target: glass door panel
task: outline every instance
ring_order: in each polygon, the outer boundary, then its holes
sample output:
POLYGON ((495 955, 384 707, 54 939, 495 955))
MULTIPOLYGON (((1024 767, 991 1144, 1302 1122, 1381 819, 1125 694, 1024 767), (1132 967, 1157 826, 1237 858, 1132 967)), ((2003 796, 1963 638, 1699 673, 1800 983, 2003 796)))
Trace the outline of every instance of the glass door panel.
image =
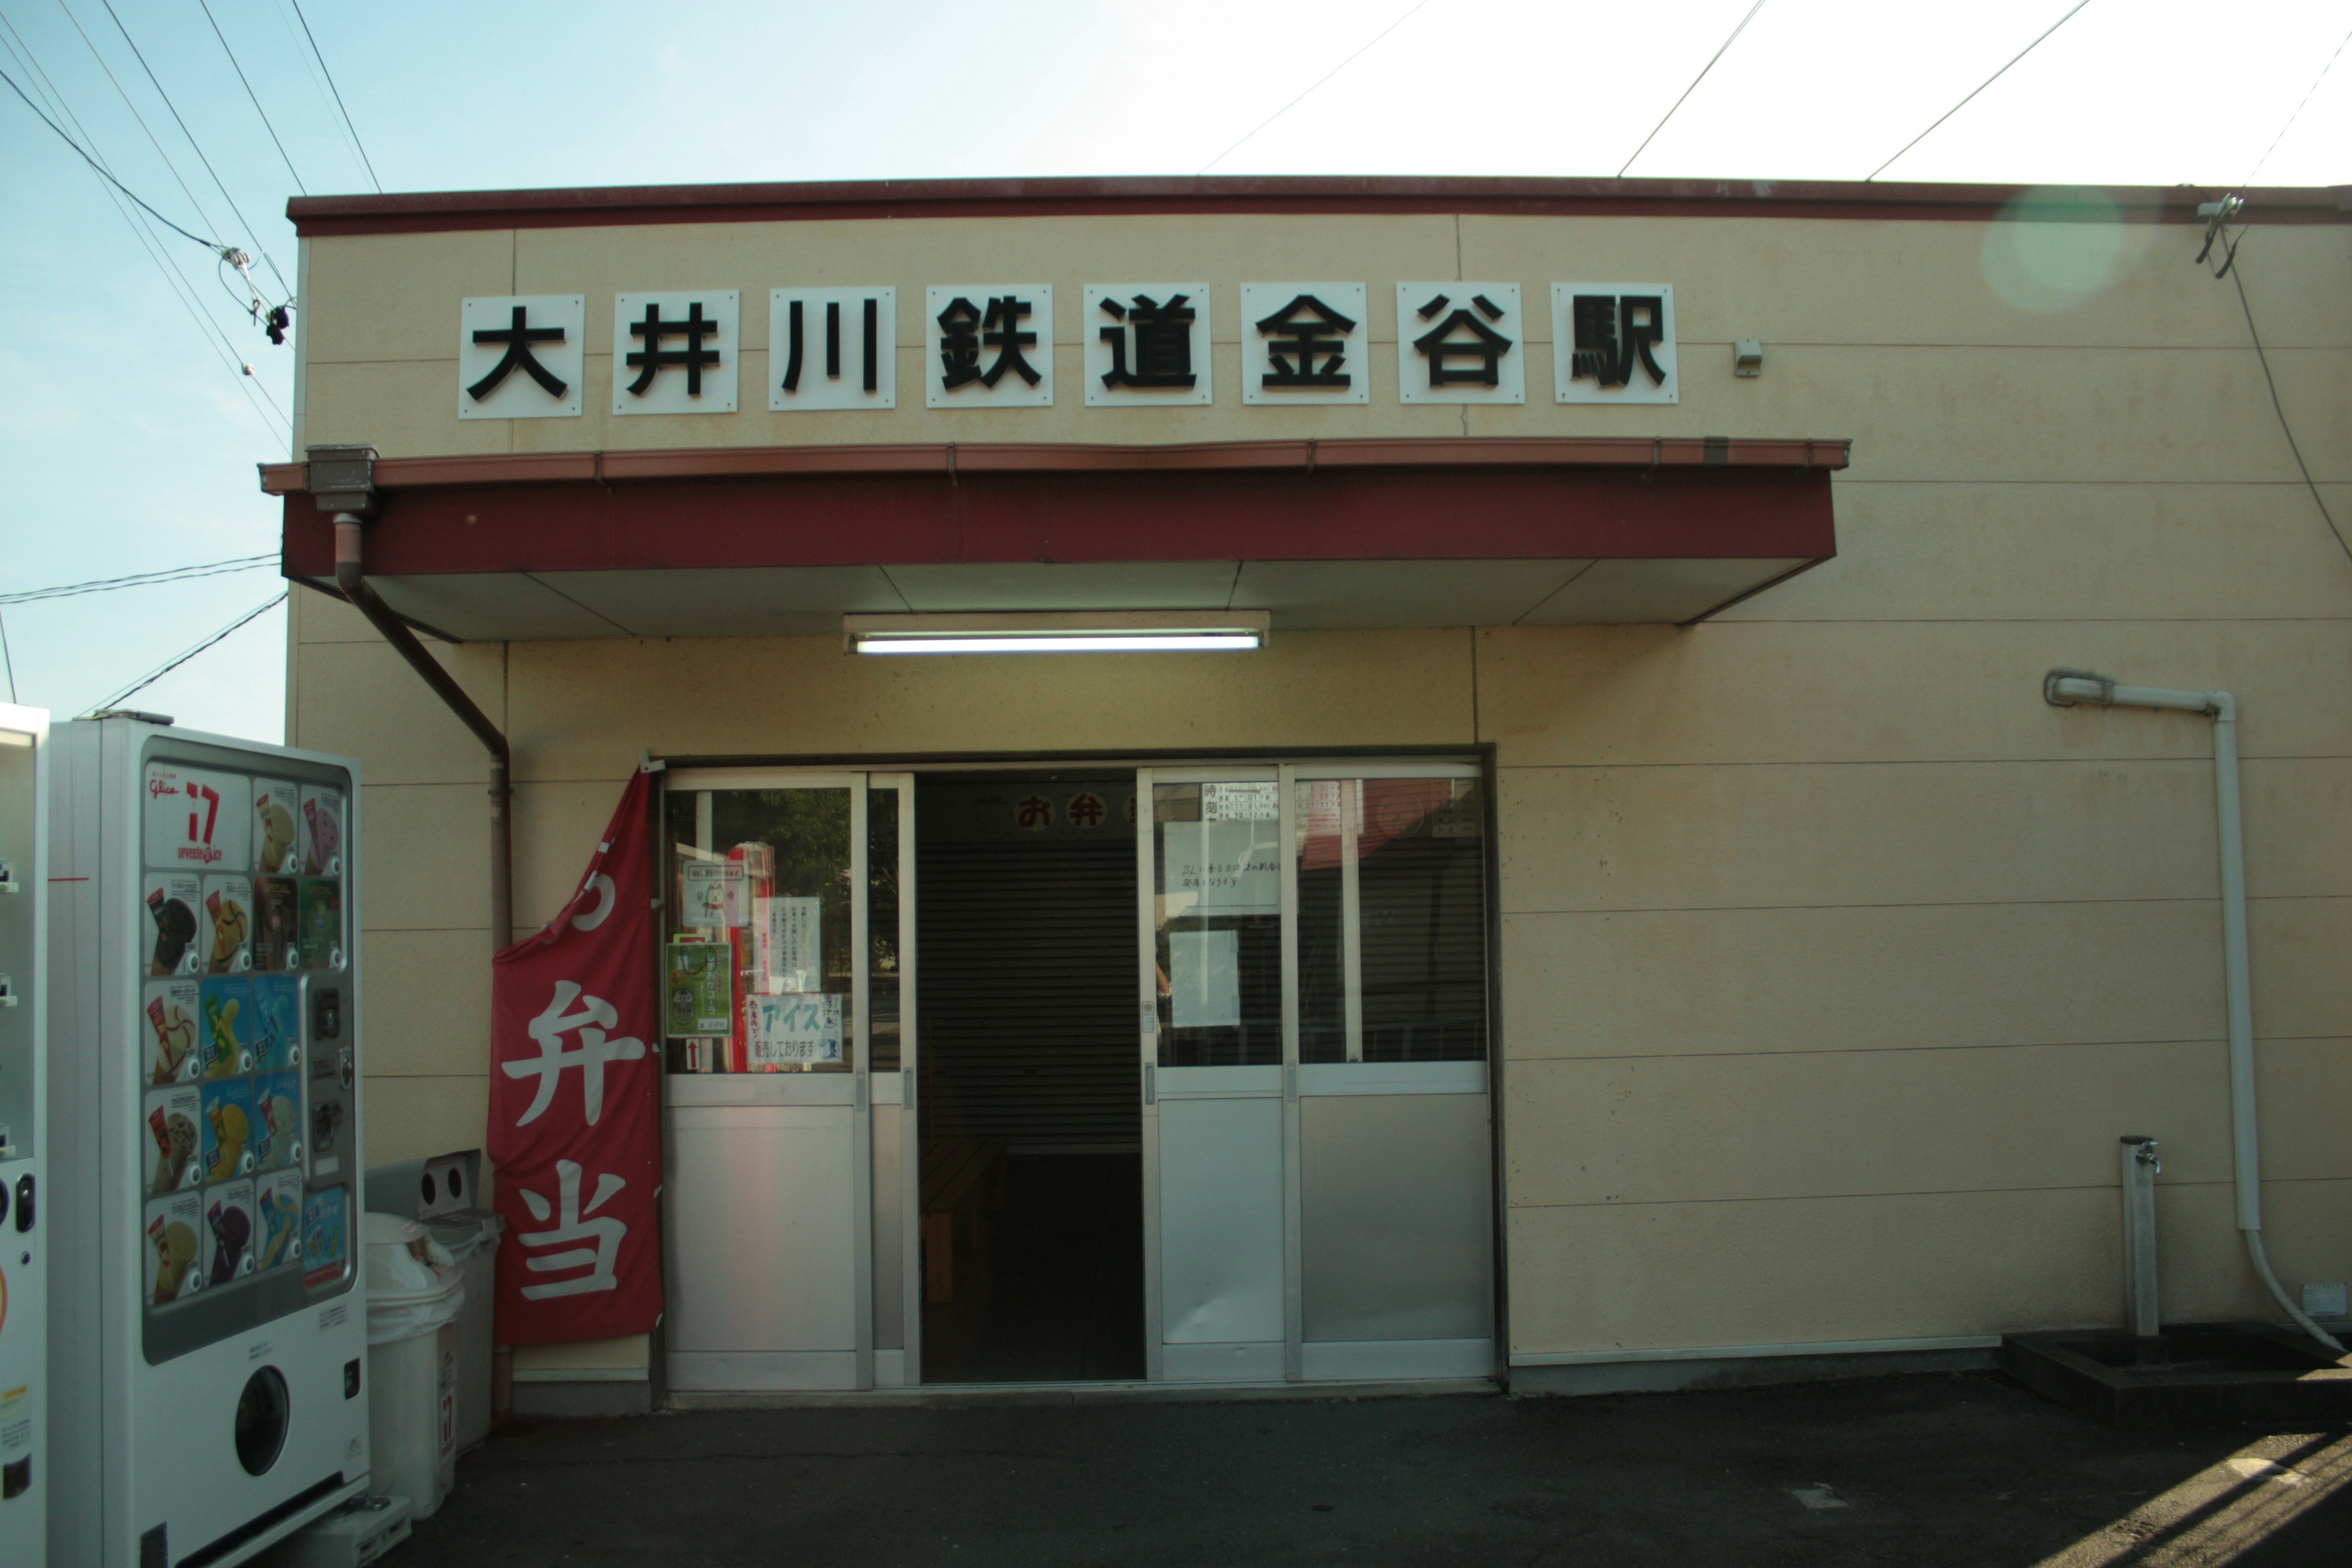
POLYGON ((1286 906, 1282 789, 1274 769, 1229 769, 1208 772, 1145 771, 1138 816, 1146 1056, 1147 1349, 1153 1376, 1176 1381, 1270 1381, 1286 1376, 1291 1275, 1286 1173, 1285 1033, 1286 906))
POLYGON ((666 937, 661 956, 667 1038, 666 1114, 669 1380, 679 1389, 731 1390, 869 1387, 873 1380, 873 1162, 869 1087, 871 983, 868 791, 864 774, 710 770, 670 773, 662 804, 666 937))
POLYGON ((1312 1379, 1487 1375, 1493 1363, 1491 1128, 1486 1075, 1487 947, 1486 798, 1475 768, 1394 764, 1347 777, 1297 780, 1292 861, 1297 888, 1301 1058, 1297 1127, 1301 1374, 1312 1379))

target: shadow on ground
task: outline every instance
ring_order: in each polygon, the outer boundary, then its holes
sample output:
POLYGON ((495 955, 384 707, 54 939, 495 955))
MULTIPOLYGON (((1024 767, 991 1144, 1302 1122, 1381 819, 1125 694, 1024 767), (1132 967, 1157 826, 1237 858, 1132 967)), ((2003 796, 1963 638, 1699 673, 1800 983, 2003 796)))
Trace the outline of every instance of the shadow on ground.
POLYGON ((1988 1373, 1729 1392, 1577 1399, 1512 1399, 1492 1396, 708 1412, 511 1426, 460 1463, 458 1491, 389 1561, 448 1568, 574 1563, 687 1564, 1184 1564, 1352 1563, 1599 1565, 1948 1564, 1977 1568, 2352 1565, 2352 1436, 2229 1428, 2130 1435, 2098 1426, 1988 1373))

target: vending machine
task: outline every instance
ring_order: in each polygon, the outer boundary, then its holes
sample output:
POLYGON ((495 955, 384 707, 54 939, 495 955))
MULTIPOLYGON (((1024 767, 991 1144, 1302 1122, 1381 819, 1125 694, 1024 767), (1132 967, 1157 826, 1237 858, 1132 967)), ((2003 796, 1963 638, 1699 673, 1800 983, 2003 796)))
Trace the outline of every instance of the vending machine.
POLYGON ((46 921, 44 910, 47 721, 40 710, 0 703, 0 1564, 37 1564, 44 1559, 47 1466, 45 1425, 47 1388, 45 1265, 48 1155, 43 1080, 46 921))
POLYGON ((181 731, 152 716, 118 713, 51 731, 49 1079, 51 1284, 49 1561, 133 1568, 234 1564, 364 1489, 369 1470, 364 1294, 356 1270, 360 1179, 358 776, 352 761, 181 731))

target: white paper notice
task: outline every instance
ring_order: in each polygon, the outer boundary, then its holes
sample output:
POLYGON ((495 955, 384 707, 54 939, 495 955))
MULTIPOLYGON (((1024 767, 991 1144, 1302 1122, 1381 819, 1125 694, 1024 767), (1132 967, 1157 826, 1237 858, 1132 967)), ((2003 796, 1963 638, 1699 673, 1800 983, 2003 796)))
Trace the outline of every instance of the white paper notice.
POLYGON ((761 968, 769 993, 809 993, 822 986, 821 899, 814 897, 785 896, 754 900, 764 949, 761 968))
POLYGON ((754 1069, 844 1061, 843 997, 835 993, 753 996, 746 1002, 752 1026, 749 1055, 754 1069))
POLYGON ((1171 931, 1171 994, 1173 1028, 1233 1027, 1240 1023, 1237 932, 1230 929, 1211 931, 1171 931))
POLYGON ((1167 823, 1163 830, 1163 886, 1170 915, 1276 914, 1280 909, 1278 821, 1246 819, 1167 823))
POLYGON ((749 885, 742 862, 729 860, 688 860, 682 866, 683 897, 682 925, 695 929, 750 926, 751 919, 749 885))

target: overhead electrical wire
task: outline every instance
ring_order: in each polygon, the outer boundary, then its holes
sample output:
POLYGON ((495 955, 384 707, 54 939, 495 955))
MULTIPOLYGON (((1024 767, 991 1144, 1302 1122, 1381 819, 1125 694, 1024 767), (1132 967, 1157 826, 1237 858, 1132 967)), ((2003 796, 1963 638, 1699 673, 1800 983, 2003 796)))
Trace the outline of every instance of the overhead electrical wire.
MULTIPOLYGON (((70 144, 101 180, 101 187, 197 327, 237 381, 249 405, 267 429, 273 416, 290 436, 290 423, 239 356, 218 324, 198 303, 194 286, 169 256, 152 226, 156 221, 216 252, 223 247, 174 225, 120 182, 92 142, 87 150, 43 113, 41 117, 70 144)), ((23 36, 2 11, 0 26, 15 42, 7 47, 58 110, 89 142, 89 135, 23 36)), ((39 113, 21 87, 10 80, 9 85, 39 113)))
POLYGON ((332 77, 331 70, 326 63, 298 0, 290 0, 306 38, 333 96, 336 107, 350 132, 352 143, 378 193, 383 190, 365 150, 332 77))
POLYGON ((2242 192, 2251 187, 2254 177, 2266 163, 2333 68, 2347 45, 2352 45, 2352 32, 2347 32, 2308 89, 2239 188, 2242 192))
POLYGON ((12 77, 0 72, 0 80, 5 80, 37 115, 104 179, 120 190, 151 216, 178 234, 217 254, 227 247, 192 232, 163 215, 118 179, 45 112, 12 77))
POLYGON ((290 294, 292 289, 258 237, 260 231, 247 219, 180 113, 111 5, 111 0, 100 0, 104 8, 200 161, 281 288, 290 294))
POLYGON ((1621 167, 1615 177, 1622 178, 1626 172, 1700 84, 1764 5, 1767 0, 1756 0, 1754 4, 1696 76, 1621 167))
POLYGON ((286 600, 289 594, 284 590, 127 687, 91 707, 85 717, 115 708, 129 698, 215 645, 240 628, 286 600))
POLYGON ((1871 173, 1864 181, 1874 181, 1881 174, 1997 80, 2089 4, 2091 0, 2077 0, 2075 4, 2022 49, 1871 173))
MULTIPOLYGON (((205 209, 115 73, 66 0, 58 0, 58 5, 100 69, 125 105, 197 214, 204 226, 217 235, 222 227, 205 209)), ((216 253, 228 247, 217 238, 206 242, 216 253)))
POLYGON ((255 569, 278 563, 280 555, 274 552, 255 555, 106 579, 94 580, 0 595, 0 605, 23 604, 163 584, 255 569))
POLYGON ((1196 174, 1203 174, 1318 89, 1424 7, 1429 0, 1416 0, 1415 4, 1381 32, 1343 59, 1329 71, 1196 171, 1196 174))
POLYGON ((307 195, 307 189, 253 88, 209 7, 208 0, 199 0, 199 5, 247 96, 279 153, 299 192, 307 195))

